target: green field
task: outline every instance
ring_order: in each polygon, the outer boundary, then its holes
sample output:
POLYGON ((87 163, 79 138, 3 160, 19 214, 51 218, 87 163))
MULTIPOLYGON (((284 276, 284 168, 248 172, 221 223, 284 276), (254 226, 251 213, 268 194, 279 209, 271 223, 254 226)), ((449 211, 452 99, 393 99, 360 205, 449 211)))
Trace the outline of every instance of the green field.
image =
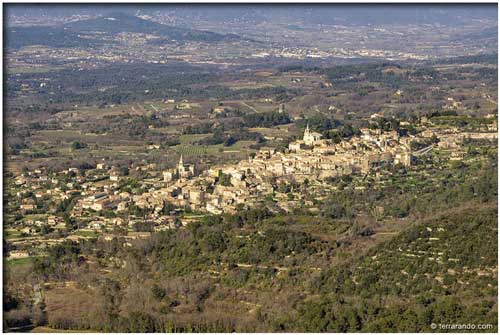
POLYGON ((23 257, 25 258, 21 258, 6 260, 4 259, 5 264, 8 266, 20 266, 29 264, 36 258, 42 258, 40 257, 23 257))
POLYGON ((44 73, 58 70, 63 69, 63 67, 49 66, 40 67, 24 66, 16 66, 18 67, 13 67, 8 70, 9 74, 15 74, 36 73, 44 73))
POLYGON ((46 220, 48 216, 48 214, 28 214, 24 216, 25 221, 26 220, 46 220))
POLYGON ((183 144, 172 147, 173 150, 180 154, 185 155, 205 155, 210 154, 215 155, 222 154, 224 149, 223 145, 222 144, 218 145, 212 145, 208 146, 202 145, 184 145, 183 144))
POLYGON ((98 233, 94 231, 86 230, 79 230, 74 233, 74 235, 85 237, 93 238, 98 236, 98 233))
POLYGON ((256 132, 260 133, 265 136, 272 137, 287 137, 291 135, 291 133, 289 132, 287 127, 284 126, 280 128, 249 128, 250 133, 251 132, 256 132))
POLYGON ((192 144, 204 138, 211 136, 210 134, 187 134, 179 136, 179 140, 181 144, 181 145, 192 144))
POLYGON ((10 230, 5 229, 4 232, 4 238, 9 239, 19 238, 21 236, 21 232, 16 230, 10 230))
POLYGON ((35 327, 29 332, 34 333, 92 333, 97 331, 89 330, 64 330, 58 329, 42 326, 38 327, 35 327))
MULTIPOLYGON (((180 154, 188 156, 191 155, 218 155, 239 153, 243 153, 246 155, 247 152, 252 152, 256 150, 249 149, 249 145, 253 144, 255 141, 238 141, 237 143, 229 147, 225 147, 223 144, 211 145, 204 145, 182 144, 172 147, 173 150, 180 154)), ((185 138, 184 140, 187 142, 195 140, 185 138)), ((192 136, 190 135, 182 135, 185 136, 192 136)), ((207 135, 201 135, 202 137, 207 135)), ((193 135, 196 136, 201 136, 199 135, 193 135)))

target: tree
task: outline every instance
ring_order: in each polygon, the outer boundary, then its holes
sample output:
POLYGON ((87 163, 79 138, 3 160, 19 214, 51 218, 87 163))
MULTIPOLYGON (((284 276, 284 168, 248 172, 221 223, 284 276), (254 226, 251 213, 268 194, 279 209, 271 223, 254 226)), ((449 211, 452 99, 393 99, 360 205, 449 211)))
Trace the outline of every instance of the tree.
POLYGON ((129 332, 144 333, 148 333, 155 332, 155 320, 151 315, 141 311, 134 311, 129 314, 126 323, 126 331, 129 332))
POLYGON ((219 173, 219 184, 223 186, 231 186, 231 175, 223 173, 221 170, 219 173))
POLYGON ((161 301, 166 295, 166 290, 158 285, 159 284, 154 283, 151 289, 153 296, 157 301, 161 301))
POLYGON ((72 141, 71 148, 73 150, 78 150, 83 149, 88 147, 88 145, 86 143, 78 141, 74 141, 73 143, 72 141))
POLYGON ((41 233, 42 235, 46 235, 50 233, 53 230, 47 225, 42 225, 41 228, 41 233))
POLYGON ((346 216, 346 212, 345 208, 342 204, 336 203, 328 203, 323 206, 322 211, 322 215, 329 218, 336 219, 342 218, 346 216))

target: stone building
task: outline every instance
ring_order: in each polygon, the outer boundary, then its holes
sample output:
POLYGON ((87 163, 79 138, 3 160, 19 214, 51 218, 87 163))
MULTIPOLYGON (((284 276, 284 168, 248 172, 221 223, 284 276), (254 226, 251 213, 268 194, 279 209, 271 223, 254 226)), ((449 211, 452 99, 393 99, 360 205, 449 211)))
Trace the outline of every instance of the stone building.
POLYGON ((179 180, 184 180, 192 178, 194 175, 194 169, 195 169, 194 165, 190 164, 185 164, 183 160, 183 156, 181 155, 178 163, 175 169, 168 170, 163 172, 163 181, 168 183, 174 180, 176 176, 177 176, 179 180))
POLYGON ((177 173, 179 177, 179 179, 188 179, 194 176, 194 165, 184 164, 183 160, 183 156, 181 154, 177 167, 177 173))
POLYGON ((304 134, 303 139, 305 145, 312 146, 321 140, 322 135, 319 133, 310 131, 309 126, 309 124, 307 124, 304 134))

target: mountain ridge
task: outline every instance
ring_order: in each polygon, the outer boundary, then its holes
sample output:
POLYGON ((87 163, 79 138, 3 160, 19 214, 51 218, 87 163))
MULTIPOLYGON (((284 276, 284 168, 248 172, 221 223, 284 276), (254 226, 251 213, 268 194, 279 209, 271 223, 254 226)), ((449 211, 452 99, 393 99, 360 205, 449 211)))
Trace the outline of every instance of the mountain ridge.
POLYGON ((74 47, 82 45, 87 46, 100 45, 99 39, 93 38, 82 38, 79 34, 102 33, 112 36, 124 32, 157 35, 162 42, 172 41, 183 42, 191 41, 204 42, 217 42, 240 39, 239 35, 231 34, 222 34, 208 31, 184 28, 174 27, 143 19, 136 16, 119 12, 113 12, 97 18, 77 21, 53 27, 41 27, 37 26, 27 27, 19 27, 7 29, 5 36, 11 36, 7 41, 7 47, 15 49, 30 45, 42 45, 52 47, 63 47, 65 46, 74 47))

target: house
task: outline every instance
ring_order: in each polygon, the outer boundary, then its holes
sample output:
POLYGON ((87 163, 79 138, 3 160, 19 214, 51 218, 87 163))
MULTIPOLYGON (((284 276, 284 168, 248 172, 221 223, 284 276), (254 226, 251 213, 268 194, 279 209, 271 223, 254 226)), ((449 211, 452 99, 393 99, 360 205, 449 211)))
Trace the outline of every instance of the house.
POLYGON ((55 216, 49 216, 47 219, 47 224, 51 226, 55 226, 58 222, 59 221, 57 217, 55 216))
POLYGON ((124 237, 127 239, 131 239, 132 240, 149 238, 151 236, 151 232, 128 232, 128 235, 124 237))
POLYGON ((189 199, 191 202, 191 203, 199 205, 204 201, 204 195, 205 195, 203 191, 194 189, 190 189, 189 192, 189 199))
POLYGON ((213 113, 215 114, 219 114, 225 112, 225 107, 216 107, 214 108, 213 109, 213 113))
POLYGON ((122 199, 129 199, 130 197, 130 193, 126 192, 122 192, 118 193, 119 198, 122 199))
POLYGON ((96 230, 100 230, 103 226, 104 228, 104 223, 100 221, 93 221, 89 223, 89 228, 96 230))
POLYGON ((12 250, 14 251, 10 251, 9 254, 8 259, 16 259, 29 257, 29 252, 24 250, 12 250))
POLYGON ((397 152, 394 159, 394 163, 395 165, 400 164, 407 167, 411 166, 412 158, 411 154, 408 152, 397 152))
POLYGON ((301 144, 303 144, 303 142, 301 141, 295 141, 297 142, 293 142, 289 143, 289 150, 294 151, 300 151, 301 149, 301 144))
POLYGON ((24 176, 20 176, 15 179, 15 184, 18 186, 22 185, 26 183, 26 178, 22 177, 24 176))
POLYGON ((35 233, 36 233, 36 229, 33 227, 25 227, 21 229, 21 232, 26 234, 29 235, 35 233))
POLYGON ((96 169, 103 170, 107 169, 107 165, 104 163, 98 163, 96 167, 96 169))
POLYGON ((222 210, 221 210, 214 205, 210 203, 207 203, 206 206, 206 210, 211 213, 217 215, 222 213, 222 210))
POLYGON ((125 211, 128 207, 128 206, 127 202, 123 201, 119 203, 118 203, 117 207, 117 211, 125 211))
POLYGON ((164 171, 163 174, 163 178, 164 182, 169 182, 173 180, 173 172, 171 171, 164 171))
POLYGON ((125 221, 122 218, 118 217, 117 218, 113 218, 111 221, 113 224, 121 226, 124 225, 125 221))
POLYGON ((176 110, 186 110, 191 109, 191 105, 188 103, 179 103, 181 104, 177 104, 175 107, 176 110))
POLYGON ((22 205, 21 203, 20 209, 26 211, 30 211, 36 209, 36 204, 34 200, 30 198, 26 199, 24 199, 22 205))
POLYGON ((110 172, 110 180, 113 181, 119 181, 120 177, 120 173, 118 171, 114 170, 110 172))
POLYGON ((103 198, 96 201, 92 204, 90 208, 96 211, 100 211, 106 209, 112 208, 112 202, 105 198, 103 198))
POLYGON ((425 130, 421 132, 421 136, 427 138, 432 138, 430 137, 436 136, 436 134, 433 130, 429 129, 428 129, 426 130, 425 130))

